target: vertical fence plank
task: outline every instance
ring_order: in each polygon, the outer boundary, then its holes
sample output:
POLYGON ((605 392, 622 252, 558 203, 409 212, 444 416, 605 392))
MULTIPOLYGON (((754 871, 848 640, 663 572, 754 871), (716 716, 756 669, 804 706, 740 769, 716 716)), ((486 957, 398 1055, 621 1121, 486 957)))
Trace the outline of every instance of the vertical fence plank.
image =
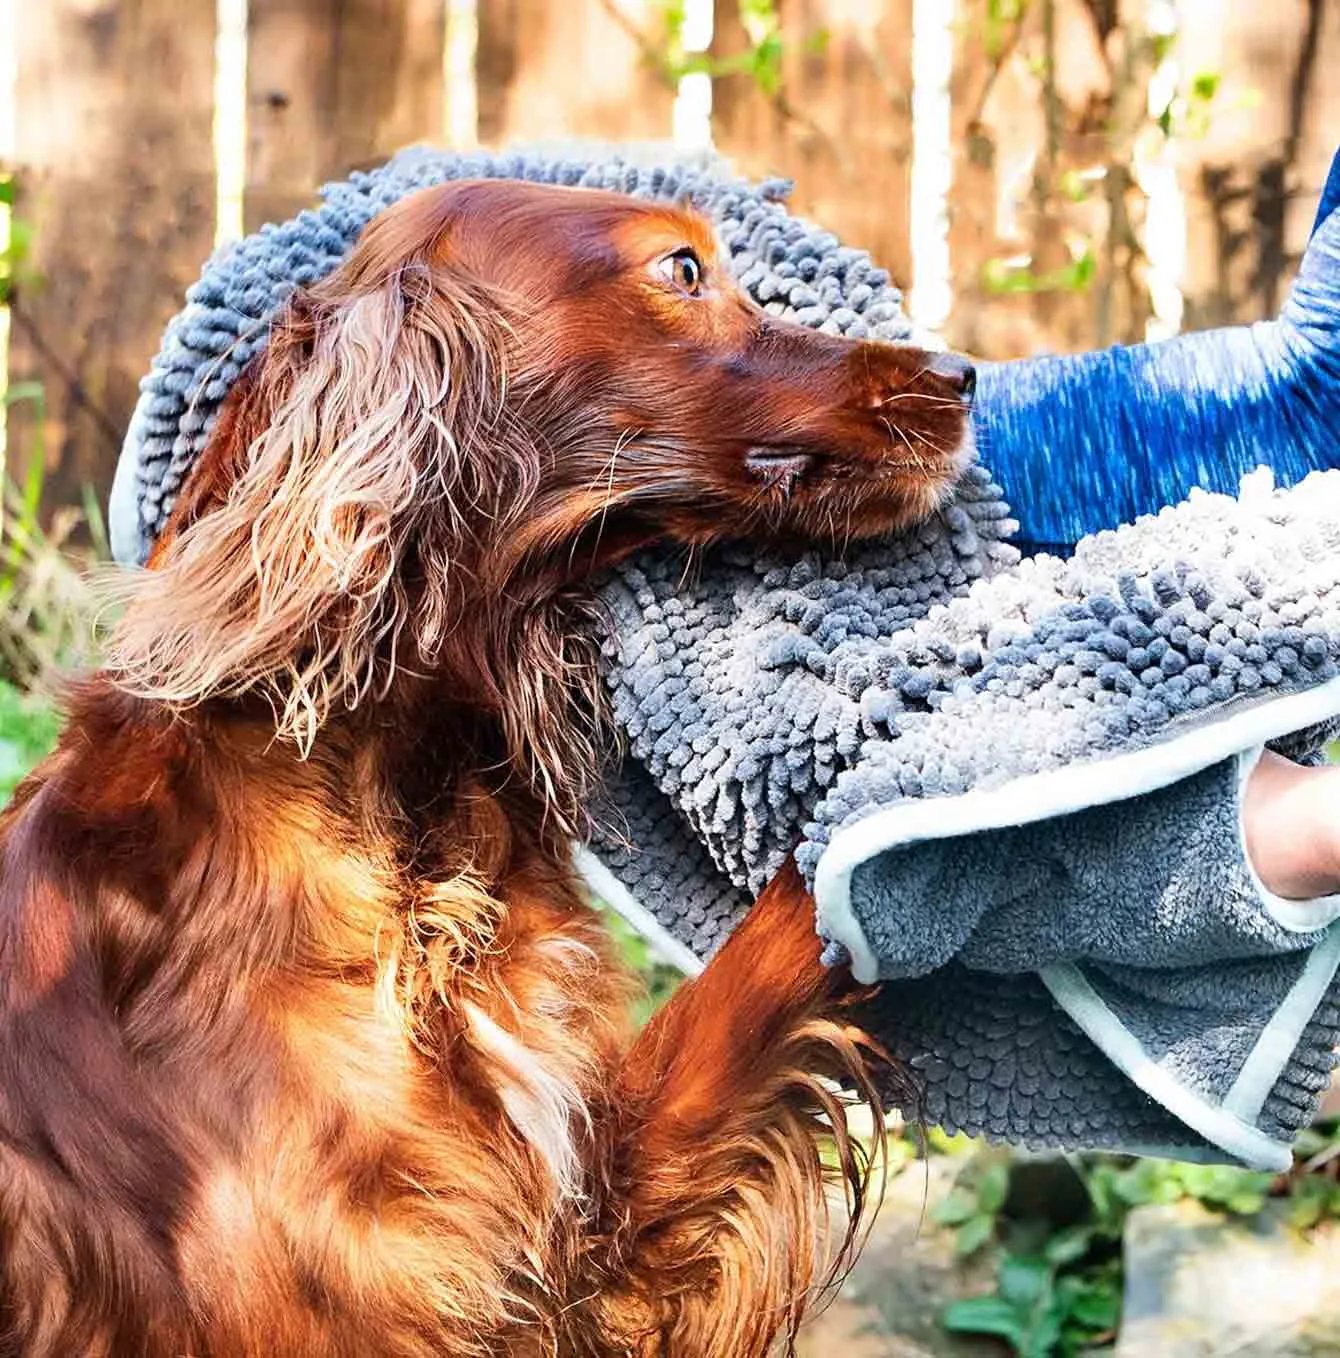
POLYGON ((1340 68, 1340 6, 1330 0, 1310 0, 1311 54, 1306 64, 1305 83, 1301 81, 1290 91, 1291 109, 1297 124, 1295 167, 1296 179, 1285 226, 1287 240, 1302 245, 1310 231, 1320 196, 1333 159, 1340 147, 1340 84, 1333 77, 1340 68))
POLYGON ((9 373, 11 385, 41 383, 46 417, 35 402, 19 401, 9 411, 10 474, 20 478, 38 451, 45 462, 47 506, 79 502, 85 485, 103 494, 110 484, 119 442, 162 326, 212 246, 215 208, 212 119, 215 6, 210 0, 41 0, 17 5, 16 167, 20 192, 16 215, 33 230, 33 251, 15 297, 9 373))
MULTIPOLYGON (((719 148, 749 175, 781 174, 796 180, 793 208, 839 234, 846 243, 866 248, 903 285, 910 283, 910 216, 912 0, 779 0, 781 56, 772 71, 723 73, 713 81, 713 130, 719 148)), ((741 20, 738 0, 716 0, 713 55, 720 64, 738 63, 754 46, 741 20)))
POLYGON ((320 183, 381 159, 408 144, 443 140, 445 96, 443 66, 446 21, 444 0, 250 0, 248 34, 248 159, 244 208, 245 227, 250 231, 265 221, 284 219, 310 203, 320 183))
POLYGON ((986 264, 997 251, 998 156, 995 140, 985 120, 985 107, 1002 72, 998 56, 983 40, 990 0, 960 0, 956 18, 950 89, 952 174, 948 217, 951 305, 945 336, 954 347, 973 354, 988 355, 999 348, 988 331, 989 304, 984 296, 983 275, 986 264))
POLYGON ((565 0, 561 5, 545 0, 478 0, 477 90, 479 138, 485 145, 500 146, 518 142, 543 142, 579 138, 616 142, 668 139, 672 131, 674 83, 661 68, 664 5, 658 0, 565 0))
POLYGON ((1180 176, 1187 202, 1188 238, 1185 323, 1191 329, 1273 316, 1282 303, 1306 239, 1331 153, 1340 139, 1340 92, 1333 77, 1340 64, 1340 8, 1327 0, 1282 0, 1270 5, 1212 5, 1203 0, 1187 0, 1181 44, 1191 70, 1217 75, 1218 87, 1206 110, 1203 134, 1183 141, 1180 176))

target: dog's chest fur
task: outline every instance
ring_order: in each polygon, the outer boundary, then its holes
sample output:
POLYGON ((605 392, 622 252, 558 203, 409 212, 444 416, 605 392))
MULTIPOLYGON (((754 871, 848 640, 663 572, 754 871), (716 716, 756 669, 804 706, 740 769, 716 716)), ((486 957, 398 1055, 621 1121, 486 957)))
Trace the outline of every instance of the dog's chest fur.
POLYGON ((190 760, 167 760, 159 806, 140 798, 155 843, 176 846, 171 869, 150 893, 144 864, 98 849, 100 796, 61 754, 7 819, 0 917, 0 1279, 5 1315, 0 1354, 531 1354, 553 1341, 544 1319, 559 1310, 595 1159, 592 1115, 622 1047, 623 984, 606 960, 591 912, 540 858, 512 850, 506 880, 466 873, 413 879, 383 840, 321 802, 252 783, 187 789, 190 760))

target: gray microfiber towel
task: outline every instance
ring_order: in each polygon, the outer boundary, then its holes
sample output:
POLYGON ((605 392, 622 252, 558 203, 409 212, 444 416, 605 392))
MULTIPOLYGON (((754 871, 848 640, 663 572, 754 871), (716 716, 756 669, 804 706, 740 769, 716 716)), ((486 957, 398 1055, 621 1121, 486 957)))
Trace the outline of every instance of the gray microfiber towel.
MULTIPOLYGON (((690 971, 698 969, 792 849, 814 888, 831 961, 848 960, 861 979, 887 978, 867 1017, 888 1048, 920 1077, 918 1116, 1030 1145, 1101 1146, 1283 1167, 1327 1080, 1339 1023, 1340 902, 1274 900, 1253 876, 1240 840, 1239 787, 1262 746, 1340 712, 1340 473, 1318 475, 1291 493, 1252 481, 1240 499, 1203 495, 1156 518, 1082 542, 1072 560, 1018 560, 1008 508, 986 471, 972 468, 934 519, 902 538, 844 553, 779 560, 727 548, 687 562, 673 551, 646 554, 617 572, 602 592, 613 624, 607 653, 611 700, 629 755, 610 776, 598 840, 575 851, 588 880, 690 971)), ((265 342, 268 322, 291 289, 331 271, 375 212, 416 188, 454 177, 506 176, 692 199, 716 220, 735 272, 759 303, 817 327, 896 340, 911 333, 896 292, 866 256, 785 212, 782 185, 747 186, 708 166, 643 167, 615 160, 458 156, 418 151, 326 190, 323 206, 251 237, 213 259, 165 336, 126 439, 109 516, 115 553, 126 564, 143 562, 235 376, 265 342)), ((1309 758, 1321 740, 1315 729, 1289 746, 1309 758)))
POLYGON ((1340 955, 1340 897, 1300 903, 1272 897, 1252 872, 1241 838, 1238 790, 1265 743, 1287 739, 1294 754, 1314 752, 1340 701, 1340 473, 1317 473, 1287 493, 1258 473, 1238 497, 1202 494, 1153 518, 1081 541, 1072 559, 1018 558, 1002 537, 1011 525, 997 487, 977 468, 936 518, 900 540, 784 562, 724 549, 690 573, 668 553, 628 564, 603 591, 615 625, 608 649, 612 703, 635 767, 611 790, 607 833, 580 860, 593 882, 634 916, 642 906, 698 955, 709 954, 791 850, 815 890, 819 931, 862 981, 886 980, 877 1008, 879 1032, 921 1076, 924 1115, 949 1126, 1037 1145, 1104 1146, 1283 1167, 1329 1076, 1340 1013, 1333 984, 1340 955), (708 878, 701 846, 735 892, 708 878), (654 812, 653 788, 672 803, 674 818, 654 812))

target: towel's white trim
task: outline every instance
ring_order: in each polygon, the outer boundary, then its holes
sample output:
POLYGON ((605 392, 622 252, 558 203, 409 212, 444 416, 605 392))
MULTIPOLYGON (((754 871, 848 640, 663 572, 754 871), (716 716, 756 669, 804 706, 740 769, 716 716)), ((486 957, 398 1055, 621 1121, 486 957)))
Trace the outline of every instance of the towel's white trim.
POLYGON ((1246 784, 1264 752, 1264 745, 1259 745, 1238 755, 1238 841, 1243 865, 1255 890, 1271 916, 1281 927, 1291 932, 1310 933, 1326 928, 1340 916, 1340 893, 1308 899, 1289 899, 1276 895, 1264 884, 1256 870, 1247 847, 1245 821, 1241 810, 1246 784))
POLYGON ((1101 757, 1044 773, 1023 776, 990 790, 973 790, 958 796, 905 799, 837 830, 820 858, 815 876, 815 899, 822 933, 842 943, 851 955, 853 975, 862 983, 873 983, 878 977, 878 960, 851 908, 851 880, 856 869, 878 853, 914 843, 1024 825, 1139 796, 1160 789, 1251 748, 1340 714, 1340 679, 1333 679, 1308 691, 1258 703, 1233 716, 1202 725, 1143 749, 1101 757))
POLYGON ((1255 1123, 1266 1100, 1320 1004, 1340 965, 1340 929, 1334 929, 1311 950, 1303 970, 1284 1000, 1260 1034, 1223 1102, 1223 1107, 1241 1120, 1255 1123))
POLYGON ((113 557, 121 566, 133 566, 139 563, 140 545, 138 506, 138 476, 141 436, 138 403, 118 458, 108 504, 107 527, 113 557))
POLYGON ((687 946, 674 937, 587 846, 574 843, 572 847, 572 861, 577 872, 599 898, 613 909, 668 963, 676 967, 687 976, 695 976, 701 973, 705 965, 687 946))
POLYGON ((1289 1145, 1274 1140, 1224 1107, 1203 1099, 1178 1082, 1171 1073, 1151 1059, 1139 1041, 1108 1006, 1076 966, 1065 962, 1044 969, 1038 974, 1058 1004, 1135 1085, 1193 1130, 1249 1167, 1278 1172, 1289 1168, 1293 1160, 1289 1145))

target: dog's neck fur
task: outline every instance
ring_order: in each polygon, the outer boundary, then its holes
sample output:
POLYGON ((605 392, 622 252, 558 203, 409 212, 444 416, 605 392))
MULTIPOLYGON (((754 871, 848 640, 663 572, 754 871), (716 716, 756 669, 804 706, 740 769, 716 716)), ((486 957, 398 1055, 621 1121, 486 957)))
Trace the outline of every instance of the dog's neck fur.
MULTIPOLYGON (((593 1358, 762 1353, 802 1314, 826 1210, 817 1140, 842 1123, 838 1102, 808 1071, 870 1089, 856 1036, 826 1014, 833 980, 818 964, 811 907, 796 873, 782 875, 701 978, 663 1009, 630 1051, 625 1022, 628 980, 565 864, 561 830, 546 823, 534 792, 490 761, 501 728, 487 713, 422 684, 407 704, 333 712, 307 759, 276 736, 263 699, 211 700, 182 711, 124 693, 106 676, 74 690, 66 736, 0 819, 0 1119, 6 1145, 38 1151, 0 1154, 0 1313, 34 1358, 318 1353, 593 1358), (107 1297, 108 1268, 126 1289, 124 1303, 107 1297)), ((840 1172, 858 1202, 863 1178, 859 1151, 838 1133, 840 1172)))
MULTIPOLYGON (((82 734, 19 792, 6 826, 39 801, 49 813, 40 889, 8 903, 19 992, 56 1033, 73 1031, 71 1007, 85 1013, 100 1042, 125 1047, 79 1063, 98 1084, 80 1103, 132 1099, 145 1129, 144 1173, 182 1186, 174 1221, 157 1242, 130 1224, 120 1245, 159 1281, 166 1315, 175 1266, 217 1271, 216 1234, 230 1239, 233 1296, 221 1295, 209 1351, 236 1324, 238 1352, 262 1351, 251 1318, 306 1315, 312 1334, 282 1333, 274 1351, 330 1342, 325 1320, 303 1297, 362 1295, 377 1326, 398 1315, 408 1331, 454 1335, 464 1353, 471 1336, 541 1331, 567 1295, 571 1232, 599 1193, 593 1125, 624 1044, 624 984, 593 916, 575 892, 527 791, 460 760, 463 749, 482 754, 491 724, 478 718, 479 742, 462 741, 459 709, 415 731, 375 710, 334 717, 307 761, 274 736, 263 705, 213 702, 177 715, 95 681, 73 695, 71 728, 82 734), (66 890, 66 863, 98 862, 97 889, 66 890), (310 1222, 311 1236, 278 1244, 272 1233, 293 1219, 310 1222), (190 1052, 187 1067, 157 1059, 170 1052, 190 1052), (77 996, 65 988, 74 976, 88 977, 77 996), (355 1252, 331 1255, 333 1239, 355 1252)), ((92 1114, 62 1153, 115 1183, 118 1147, 92 1114)), ((342 1353, 382 1351, 383 1335, 363 1334, 358 1316, 340 1315, 342 1353)))

